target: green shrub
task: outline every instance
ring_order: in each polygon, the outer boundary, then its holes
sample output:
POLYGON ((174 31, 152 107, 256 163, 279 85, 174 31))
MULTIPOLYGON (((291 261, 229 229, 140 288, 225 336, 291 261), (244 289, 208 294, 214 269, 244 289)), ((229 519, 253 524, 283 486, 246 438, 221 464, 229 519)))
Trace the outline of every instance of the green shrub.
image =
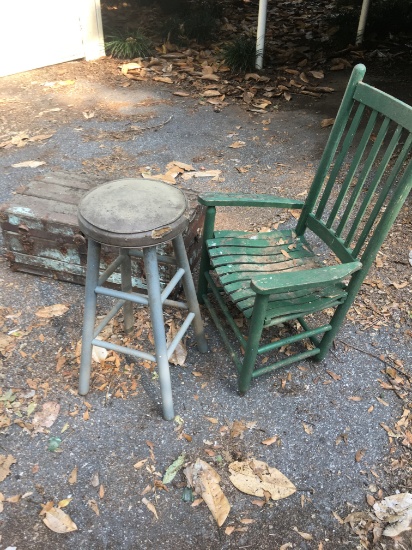
POLYGON ((231 43, 225 46, 222 53, 225 64, 234 72, 246 72, 255 68, 256 56, 256 43, 253 39, 243 36, 241 36, 231 43))
POLYGON ((137 57, 146 57, 152 52, 152 46, 150 40, 139 30, 134 30, 129 32, 125 31, 117 31, 107 37, 105 44, 105 49, 114 57, 122 59, 131 59, 137 57))

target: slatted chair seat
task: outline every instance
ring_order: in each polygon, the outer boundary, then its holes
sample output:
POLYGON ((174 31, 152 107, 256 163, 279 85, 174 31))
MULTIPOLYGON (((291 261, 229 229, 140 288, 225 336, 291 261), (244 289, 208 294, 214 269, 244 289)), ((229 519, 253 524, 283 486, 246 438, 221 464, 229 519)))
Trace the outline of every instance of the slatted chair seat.
POLYGON ((238 370, 238 386, 240 393, 246 392, 253 378, 311 356, 320 361, 325 357, 383 242, 412 188, 412 107, 363 82, 365 67, 359 64, 354 69, 306 200, 302 201, 269 195, 252 195, 232 193, 204 193, 198 200, 207 207, 204 226, 202 255, 199 273, 198 300, 206 305, 238 370), (225 206, 276 208, 302 210, 295 229, 259 233, 214 230, 216 209, 225 206), (277 353, 274 364, 255 367, 258 356, 281 350, 300 341, 297 352, 280 358, 277 353), (262 338, 263 329, 279 324, 293 319, 291 336, 262 338), (332 265, 324 265, 309 244, 314 234, 329 251, 332 265), (233 346, 214 304, 216 303, 243 350, 243 357, 233 346), (246 318, 247 334, 239 328, 233 317, 230 301, 246 318))
MULTIPOLYGON (((278 230, 269 232, 255 233, 243 231, 216 231, 214 238, 207 241, 207 245, 211 262, 221 287, 231 300, 247 319, 252 317, 256 294, 251 288, 250 284, 257 274, 268 274, 319 268, 324 267, 304 237, 299 237, 291 230, 278 230)), ((313 289, 284 292, 270 296, 264 324, 269 326, 295 318, 297 314, 302 315, 325 308, 334 307, 343 301, 347 295, 342 284, 325 284, 313 289)))

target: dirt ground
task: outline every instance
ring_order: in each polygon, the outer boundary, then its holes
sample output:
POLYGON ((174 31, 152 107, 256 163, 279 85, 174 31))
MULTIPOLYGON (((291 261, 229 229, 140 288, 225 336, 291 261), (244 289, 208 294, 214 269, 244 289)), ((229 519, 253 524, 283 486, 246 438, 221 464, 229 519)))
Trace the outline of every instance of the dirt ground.
MULTIPOLYGON (((407 203, 380 254, 381 262, 372 269, 351 314, 326 360, 320 363, 306 362, 255 380, 249 393, 241 399, 236 393, 236 372, 205 312, 209 354, 199 354, 189 333, 186 365, 171 367, 176 416, 174 423, 161 419, 159 383, 155 371, 127 358, 94 366, 93 388, 85 399, 77 394, 78 363, 75 348, 80 338, 84 288, 9 270, 4 248, 0 264, 0 335, 9 337, 0 354, 0 454, 15 458, 0 485, 0 548, 157 549, 183 548, 341 549, 362 548, 358 534, 363 534, 373 500, 411 489, 409 444, 393 433, 400 418, 409 415, 411 370, 411 267, 407 258, 412 242, 412 221, 407 203), (181 499, 187 482, 181 470, 166 488, 160 482, 168 466, 184 452, 186 464, 200 458, 211 464, 221 476, 221 486, 232 507, 226 523, 219 529, 204 502, 194 505, 181 499), (228 463, 252 457, 277 468, 297 486, 297 492, 284 500, 263 502, 236 490, 229 480, 228 463), (46 504, 60 506, 77 525, 76 532, 57 534, 44 525, 42 511, 46 504), (53 423, 37 430, 32 418, 46 405, 59 412, 53 423), (399 369, 402 392, 384 389, 388 366, 399 369), (35 312, 54 304, 64 304, 68 310, 61 316, 40 319, 35 312), (341 519, 358 510, 361 514, 353 526, 341 519), (274 437, 273 445, 261 442, 274 437)), ((162 83, 133 81, 127 86, 115 60, 104 59, 94 62, 78 61, 4 78, 0 81, 0 143, 19 135, 15 143, 0 150, 0 200, 5 203, 19 186, 40 175, 59 170, 86 175, 103 175, 107 180, 149 172, 160 173, 173 160, 194 164, 198 169, 221 169, 221 181, 200 179, 178 184, 199 191, 212 190, 266 192, 295 197, 307 189, 329 132, 320 121, 335 114, 350 71, 328 73, 324 82, 337 91, 319 98, 296 96, 289 102, 279 100, 268 113, 252 112, 234 101, 218 111, 193 92, 187 97, 173 96, 174 86, 162 83), (11 165, 30 160, 45 162, 37 168, 15 168, 11 165), (234 136, 248 144, 241 149, 229 148, 234 136), (29 137, 52 135, 32 142, 29 137)), ((410 78, 398 76, 382 63, 371 64, 365 80, 411 103, 410 78)), ((285 215, 231 209, 218 215, 218 227, 258 228, 277 221, 287 221, 285 215)), ((394 548, 392 539, 384 537, 370 548, 394 548)), ((136 311, 136 329, 148 324, 143 310, 136 311)), ((407 532, 397 542, 399 548, 412 548, 407 532)), ((121 330, 116 321, 112 331, 121 330)))

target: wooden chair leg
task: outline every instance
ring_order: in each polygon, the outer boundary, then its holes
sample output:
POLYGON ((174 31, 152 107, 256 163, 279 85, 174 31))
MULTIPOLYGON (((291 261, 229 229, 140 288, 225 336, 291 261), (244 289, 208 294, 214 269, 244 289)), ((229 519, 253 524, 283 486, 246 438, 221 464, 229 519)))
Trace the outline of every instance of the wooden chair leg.
POLYGON ((84 395, 88 393, 90 380, 92 357, 92 343, 95 324, 97 297, 95 290, 98 284, 99 274, 101 244, 89 238, 88 243, 88 247, 85 294, 83 329, 82 336, 82 345, 80 369, 79 382, 79 394, 84 395))
POLYGON ((216 209, 215 207, 208 207, 205 216, 205 220, 202 239, 203 239, 202 250, 199 268, 198 290, 197 295, 199 304, 204 304, 203 297, 208 292, 208 284, 204 274, 210 270, 211 266, 206 241, 213 237, 216 209))
POLYGON ((265 319, 267 303, 270 297, 266 295, 257 295, 255 300, 249 332, 245 355, 238 381, 238 392, 243 395, 249 389, 256 360, 260 341, 265 319))

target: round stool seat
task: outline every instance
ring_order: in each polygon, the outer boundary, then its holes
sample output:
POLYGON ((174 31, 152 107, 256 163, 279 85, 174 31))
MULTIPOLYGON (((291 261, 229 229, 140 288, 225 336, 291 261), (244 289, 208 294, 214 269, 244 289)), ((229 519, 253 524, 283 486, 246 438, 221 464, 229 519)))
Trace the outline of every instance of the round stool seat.
POLYGON ((79 226, 85 235, 100 243, 126 248, 153 246, 172 239, 183 232, 188 222, 184 215, 187 206, 185 194, 180 190, 161 181, 127 178, 109 182, 91 190, 84 196, 79 205, 78 214, 79 226))

